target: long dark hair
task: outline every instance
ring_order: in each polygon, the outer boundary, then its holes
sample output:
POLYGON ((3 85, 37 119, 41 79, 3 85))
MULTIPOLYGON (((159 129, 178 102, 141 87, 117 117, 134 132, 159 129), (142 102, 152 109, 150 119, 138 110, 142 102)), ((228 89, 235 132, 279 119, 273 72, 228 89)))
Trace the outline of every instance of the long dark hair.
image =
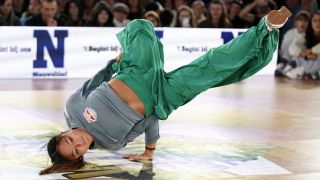
POLYGON ((47 145, 47 148, 48 154, 51 160, 52 164, 51 166, 47 168, 40 171, 39 174, 39 175, 43 175, 53 173, 59 173, 73 171, 81 168, 88 163, 84 161, 83 156, 82 156, 76 160, 71 161, 66 159, 58 152, 56 147, 61 139, 61 136, 64 132, 60 134, 52 137, 49 141, 47 145))
POLYGON ((113 21, 113 15, 111 10, 108 4, 103 1, 99 1, 94 7, 93 12, 93 19, 98 25, 98 16, 102 11, 106 11, 107 12, 109 17, 108 20, 103 26, 112 27, 114 26, 113 21))
POLYGON ((79 16, 78 14, 80 21, 83 15, 83 8, 79 1, 77 0, 68 0, 66 4, 64 9, 64 13, 66 16, 70 16, 70 14, 69 10, 70 6, 72 3, 76 4, 77 8, 78 6, 79 12, 79 16))
POLYGON ((311 17, 309 21, 308 27, 305 34, 306 34, 305 36, 306 40, 306 44, 305 44, 307 48, 308 49, 312 48, 314 46, 319 43, 319 37, 315 37, 313 28, 312 27, 312 19, 313 19, 315 15, 320 15, 320 11, 319 10, 315 12, 314 12, 311 17))
POLYGON ((64 17, 63 17, 66 24, 66 26, 82 26, 83 24, 83 19, 82 21, 83 13, 83 9, 81 5, 78 0, 68 0, 65 6, 64 11, 64 17), (78 10, 78 20, 77 22, 73 22, 71 18, 70 12, 69 7, 70 9, 71 4, 75 4, 77 6, 78 10))

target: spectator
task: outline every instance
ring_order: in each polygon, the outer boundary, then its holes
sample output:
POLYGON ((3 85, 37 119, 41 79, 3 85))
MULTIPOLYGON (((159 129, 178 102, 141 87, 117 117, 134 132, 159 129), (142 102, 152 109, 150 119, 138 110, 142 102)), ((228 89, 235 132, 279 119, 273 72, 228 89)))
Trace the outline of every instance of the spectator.
POLYGON ((13 0, 13 9, 15 14, 17 18, 20 18, 24 11, 25 11, 24 6, 24 0, 13 0))
POLYGON ((113 15, 114 17, 113 22, 116 27, 126 27, 127 25, 130 21, 131 20, 127 19, 129 12, 129 8, 126 4, 122 3, 116 3, 113 8, 113 15))
POLYGON ((318 7, 318 4, 316 0, 300 0, 300 2, 301 10, 305 10, 312 14, 317 11, 318 7))
POLYGON ((266 15, 269 11, 274 9, 276 8, 276 4, 271 0, 256 0, 251 3, 247 5, 243 8, 239 14, 239 17, 246 22, 247 22, 249 27, 257 25, 260 19, 266 15))
POLYGON ((304 34, 306 31, 308 24, 310 20, 310 16, 309 12, 301 10, 296 16, 295 19, 295 28, 293 28, 285 33, 284 37, 281 44, 281 49, 280 47, 277 69, 276 68, 275 74, 281 76, 285 76, 286 72, 290 70, 294 67, 296 63, 293 59, 289 52, 289 47, 290 45, 296 37, 300 34, 304 34))
POLYGON ((82 0, 82 3, 81 3, 83 7, 83 18, 81 18, 85 21, 84 22, 90 21, 93 17, 93 9, 96 3, 96 0, 82 0))
POLYGON ((175 9, 174 8, 174 5, 173 0, 163 0, 163 5, 164 9, 171 10, 175 9))
POLYGON ((156 1, 154 0, 138 0, 139 2, 139 6, 140 4, 143 13, 142 16, 143 18, 143 16, 146 11, 144 8, 150 3, 156 1))
POLYGON ((174 25, 174 20, 176 16, 176 10, 174 8, 174 1, 172 0, 163 0, 163 3, 164 11, 160 12, 159 15, 160 13, 160 17, 162 24, 162 26, 167 27, 173 27, 174 25), (173 17, 172 16, 171 21, 170 18, 171 14, 173 17), (170 19, 170 21, 172 23, 168 24, 170 19))
POLYGON ((57 1, 55 0, 42 0, 41 3, 41 12, 38 14, 32 17, 26 21, 26 25, 29 26, 64 26, 64 22, 60 19, 59 20, 56 16, 58 8, 57 1))
POLYGON ((196 23, 197 25, 201 22, 207 19, 206 18, 206 17, 204 13, 206 12, 206 10, 204 2, 201 0, 197 0, 193 2, 192 7, 195 17, 196 23))
POLYGON ((183 5, 188 5, 188 0, 174 0, 174 7, 176 11, 178 11, 179 7, 183 5))
POLYGON ((172 13, 172 11, 168 9, 166 9, 161 12, 160 13, 160 21, 162 25, 162 27, 171 27, 172 25, 172 23, 174 16, 172 13))
POLYGON ((134 19, 138 19, 142 18, 144 12, 144 8, 143 10, 141 3, 140 5, 141 2, 138 0, 128 0, 128 6, 130 10, 130 12, 128 16, 128 19, 132 20, 134 19))
POLYGON ((280 29, 280 32, 283 34, 287 31, 293 28, 294 26, 294 18, 300 10, 304 10, 307 11, 312 14, 312 13, 316 11, 318 7, 318 4, 316 0, 287 0, 286 3, 288 8, 291 10, 292 14, 291 18, 289 18, 287 22, 284 26, 284 27, 280 29))
POLYGON ((3 25, 6 26, 20 26, 21 24, 19 20, 15 15, 13 10, 13 6, 12 2, 14 2, 11 0, 5 0, 3 4, 1 5, 0 6, 0 13, 3 19, 3 25))
POLYGON ((222 0, 223 5, 224 4, 226 12, 228 11, 230 2, 232 0, 222 0))
POLYGON ((316 12, 312 14, 308 27, 305 34, 301 34, 295 38, 289 47, 290 54, 296 58, 297 66, 298 67, 294 68, 286 73, 287 77, 294 79, 304 77, 312 78, 315 79, 320 80, 320 11, 316 11, 316 12))
POLYGON ((144 8, 144 9, 146 12, 149 11, 154 11, 159 14, 160 13, 160 9, 158 4, 155 2, 151 2, 147 4, 144 8))
MULTIPOLYGON (((0 26, 4 26, 4 21, 2 16, 1 15, 0 13, 0 26)), ((0 4, 0 6, 1 6, 1 5, 0 4)))
POLYGON ((58 13, 57 11, 58 15, 59 16, 64 16, 65 9, 66 3, 67 5, 68 0, 57 0, 58 6, 58 13))
POLYGON ((181 5, 183 6, 180 6, 177 12, 177 14, 175 22, 175 27, 196 27, 195 17, 194 16, 193 12, 191 8, 185 5, 181 5))
POLYGON ((84 25, 84 23, 82 19, 83 15, 82 8, 78 0, 68 0, 65 6, 64 12, 62 17, 64 22, 65 22, 65 26, 80 26, 84 25))
POLYGON ((107 4, 103 1, 100 1, 94 6, 93 11, 93 19, 87 22, 86 25, 86 26, 95 27, 114 27, 113 21, 113 17, 112 13, 107 4))
POLYGON ((207 20, 201 22, 199 25, 200 28, 231 28, 232 26, 232 25, 227 17, 225 9, 224 4, 221 0, 213 0, 209 5, 209 14, 207 20))
POLYGON ((144 18, 145 19, 149 20, 153 25, 155 27, 161 27, 161 23, 158 13, 154 11, 149 11, 145 13, 144 18))
POLYGON ((1 8, 3 5, 5 0, 0 0, 0 26, 4 26, 4 20, 1 12, 1 8))
POLYGON ((24 25, 25 25, 27 19, 32 17, 33 16, 38 15, 36 14, 40 13, 41 9, 41 4, 40 0, 30 0, 29 3, 28 10, 23 13, 20 19, 21 24, 24 25))
POLYGON ((114 0, 101 0, 108 4, 109 7, 113 7, 114 5, 114 0))
POLYGON ((246 27, 246 23, 239 17, 239 13, 240 13, 243 7, 243 3, 242 0, 232 0, 229 4, 228 13, 228 17, 230 21, 234 28, 244 28, 246 27))

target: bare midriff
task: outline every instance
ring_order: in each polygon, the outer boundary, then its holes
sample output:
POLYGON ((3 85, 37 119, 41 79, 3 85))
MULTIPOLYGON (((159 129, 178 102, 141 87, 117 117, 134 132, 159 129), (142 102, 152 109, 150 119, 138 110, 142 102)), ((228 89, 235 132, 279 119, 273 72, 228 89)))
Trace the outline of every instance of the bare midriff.
POLYGON ((122 81, 117 79, 111 79, 108 83, 116 94, 129 106, 134 110, 144 116, 145 116, 145 110, 144 105, 142 102, 133 90, 126 84, 122 81))

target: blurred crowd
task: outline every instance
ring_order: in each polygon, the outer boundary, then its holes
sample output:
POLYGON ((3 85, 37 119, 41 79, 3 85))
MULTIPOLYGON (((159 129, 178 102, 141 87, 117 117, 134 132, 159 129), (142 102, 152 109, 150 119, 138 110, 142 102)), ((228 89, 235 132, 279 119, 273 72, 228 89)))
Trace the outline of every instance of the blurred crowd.
POLYGON ((283 0, 279 1, 267 0, 0 0, 0 26, 77 26, 100 27, 125 27, 131 20, 141 18, 147 19, 151 21, 155 27, 176 27, 199 28, 249 28, 254 25, 271 10, 278 9, 282 6, 286 6, 294 13, 280 32, 279 61, 276 71, 276 75, 288 77, 292 79, 320 79, 320 11, 318 11, 318 0, 283 0))

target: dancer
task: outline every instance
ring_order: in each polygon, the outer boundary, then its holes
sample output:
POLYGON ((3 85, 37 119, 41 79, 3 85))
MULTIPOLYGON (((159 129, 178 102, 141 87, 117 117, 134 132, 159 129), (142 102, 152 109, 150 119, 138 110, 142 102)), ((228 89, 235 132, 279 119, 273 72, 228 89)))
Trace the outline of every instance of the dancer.
POLYGON ((270 62, 277 47, 278 36, 279 32, 274 28, 281 28, 291 14, 287 8, 283 7, 278 11, 272 11, 260 21, 257 27, 252 27, 245 33, 226 44, 217 48, 210 49, 208 52, 189 64, 167 73, 163 69, 163 51, 161 42, 156 37, 152 24, 146 20, 135 20, 129 23, 127 27, 116 35, 122 46, 122 53, 109 63, 93 77, 84 83, 83 87, 70 96, 66 104, 65 112, 66 122, 71 129, 50 139, 47 148, 53 165, 39 173, 43 174, 58 172, 70 171, 80 168, 86 164, 83 157, 87 150, 99 148, 110 150, 117 150, 122 148, 141 134, 145 132, 145 151, 141 154, 129 154, 122 157, 132 160, 152 160, 156 147, 156 143, 159 138, 159 128, 158 119, 165 120, 172 111, 185 104, 202 92, 210 88, 221 86, 240 81, 254 74, 270 62))

